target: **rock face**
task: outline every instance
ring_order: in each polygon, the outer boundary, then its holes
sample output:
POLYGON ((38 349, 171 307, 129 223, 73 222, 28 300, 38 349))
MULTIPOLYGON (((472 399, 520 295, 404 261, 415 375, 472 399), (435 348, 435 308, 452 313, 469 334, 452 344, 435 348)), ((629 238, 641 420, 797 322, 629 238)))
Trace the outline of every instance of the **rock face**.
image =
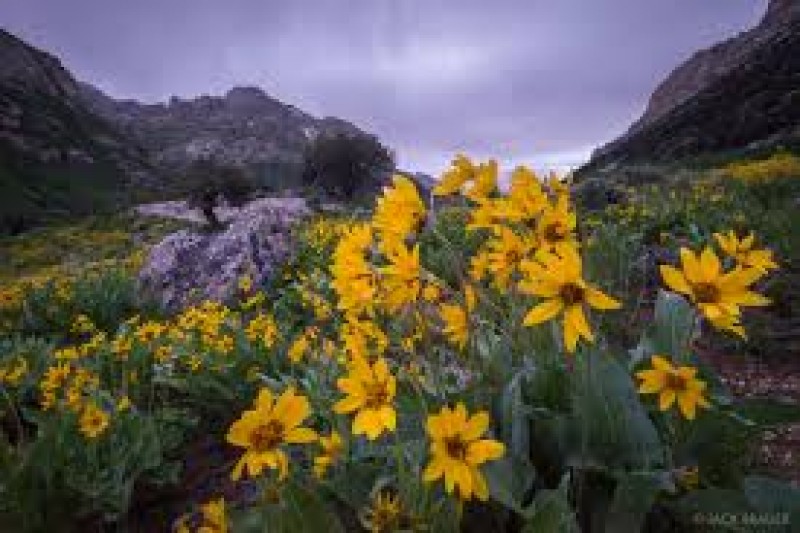
POLYGON ((144 104, 129 100, 114 100, 93 87, 83 84, 81 90, 84 101, 97 113, 126 133, 147 150, 154 165, 168 172, 178 172, 198 158, 208 157, 228 165, 248 168, 259 177, 267 174, 284 173, 299 169, 307 142, 322 133, 363 134, 360 130, 348 122, 330 117, 318 119, 292 106, 279 102, 257 87, 235 87, 222 96, 204 96, 187 100, 173 97, 168 103, 144 104))
POLYGON ((182 230, 169 236, 153 248, 139 276, 139 285, 143 294, 155 299, 166 309, 175 310, 203 300, 227 301, 236 294, 238 280, 247 273, 256 285, 264 282, 286 258, 291 249, 289 228, 293 222, 308 213, 303 199, 268 199, 254 202, 243 208, 231 218, 226 230, 210 234, 182 230))
POLYGON ((722 43, 698 52, 677 68, 655 90, 642 117, 620 138, 597 150, 589 164, 590 169, 639 161, 656 161, 697 155, 706 152, 744 148, 753 143, 792 142, 800 137, 797 127, 800 122, 800 0, 771 0, 766 14, 756 27, 722 43))
POLYGON ((51 215, 84 214, 105 206, 117 207, 143 192, 152 196, 180 189, 181 170, 198 158, 209 157, 230 165, 247 168, 262 184, 281 188, 294 185, 308 140, 320 134, 337 133, 352 135, 363 133, 350 123, 333 117, 319 119, 281 102, 254 87, 235 87, 222 97, 204 96, 188 100, 173 98, 167 103, 145 104, 130 100, 116 100, 87 84, 79 83, 53 56, 31 46, 7 32, 0 30, 0 234, 16 231, 51 215))
POLYGON ((16 219, 40 215, 51 211, 68 213, 99 206, 109 197, 118 195, 123 176, 133 176, 147 172, 144 156, 137 147, 84 105, 77 82, 56 58, 32 47, 8 33, 0 30, 0 227, 16 219))

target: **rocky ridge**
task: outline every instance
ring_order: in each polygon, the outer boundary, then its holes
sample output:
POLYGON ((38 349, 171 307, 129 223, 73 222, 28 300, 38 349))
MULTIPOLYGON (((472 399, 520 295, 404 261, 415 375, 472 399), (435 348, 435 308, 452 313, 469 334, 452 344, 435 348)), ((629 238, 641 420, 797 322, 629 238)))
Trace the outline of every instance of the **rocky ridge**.
POLYGON ((352 135, 364 133, 353 125, 343 120, 331 117, 318 119, 291 105, 282 103, 256 87, 235 87, 222 96, 202 96, 192 99, 171 98, 167 103, 144 104, 131 100, 115 100, 90 85, 81 84, 82 99, 96 113, 118 128, 146 150, 155 166, 167 172, 180 171, 197 158, 212 158, 221 163, 250 169, 257 174, 286 172, 299 167, 307 143, 318 135, 338 133, 352 135))
POLYGON ((800 51, 800 0, 771 0, 766 13, 757 26, 733 38, 696 53, 687 61, 675 69, 655 90, 642 117, 620 138, 596 150, 587 168, 594 169, 640 161, 653 161, 692 156, 703 153, 744 148, 761 143, 793 142, 800 137, 800 51))

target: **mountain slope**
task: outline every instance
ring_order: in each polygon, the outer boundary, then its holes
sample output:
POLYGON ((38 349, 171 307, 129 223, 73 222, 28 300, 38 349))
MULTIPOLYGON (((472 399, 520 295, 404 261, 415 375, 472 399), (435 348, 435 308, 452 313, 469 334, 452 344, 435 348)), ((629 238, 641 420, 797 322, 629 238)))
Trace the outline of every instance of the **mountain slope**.
POLYGON ((123 200, 126 191, 120 187, 128 178, 149 175, 144 154, 102 119, 90 111, 82 102, 77 82, 54 57, 31 47, 7 32, 0 30, 0 232, 18 232, 30 224, 55 216, 87 213, 123 200))
POLYGON ((800 11, 799 0, 772 0, 766 15, 758 26, 732 39, 700 52, 678 68, 656 89, 643 116, 619 139, 597 150, 589 164, 578 173, 642 162, 659 162, 733 150, 755 149, 782 144, 800 143, 800 11))

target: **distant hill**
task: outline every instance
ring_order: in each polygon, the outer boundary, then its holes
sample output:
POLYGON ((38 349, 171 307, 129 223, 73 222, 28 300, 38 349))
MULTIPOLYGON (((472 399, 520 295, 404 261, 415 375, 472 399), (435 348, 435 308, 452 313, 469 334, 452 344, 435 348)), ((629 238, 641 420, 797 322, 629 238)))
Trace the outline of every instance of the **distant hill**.
POLYGON ((800 145, 800 0, 771 0, 766 14, 756 27, 722 43, 698 52, 677 68, 655 90, 642 117, 620 138, 596 150, 588 164, 579 171, 579 175, 640 163, 666 162, 731 151, 755 151, 781 145, 800 145))
POLYGON ((282 186, 296 184, 303 154, 308 142, 321 134, 365 134, 355 126, 336 117, 317 118, 273 98, 257 87, 235 87, 222 96, 203 96, 193 99, 172 98, 168 103, 148 104, 112 98, 90 85, 77 81, 54 56, 31 46, 6 31, 0 30, 0 233, 13 233, 52 218, 118 208, 140 198, 163 196, 177 188, 176 177, 197 158, 212 158, 222 163, 245 168, 264 185, 282 186))
POLYGON ((349 135, 365 134, 347 121, 331 117, 318 119, 294 107, 276 100, 257 87, 235 87, 222 96, 203 96, 192 99, 181 99, 174 97, 167 103, 145 104, 130 100, 116 100, 87 84, 81 84, 81 96, 90 109, 113 125, 147 151, 153 164, 164 172, 175 173, 184 169, 197 158, 212 158, 224 164, 246 168, 265 185, 277 180, 291 178, 299 173, 303 153, 307 143, 318 135, 338 133, 349 135))

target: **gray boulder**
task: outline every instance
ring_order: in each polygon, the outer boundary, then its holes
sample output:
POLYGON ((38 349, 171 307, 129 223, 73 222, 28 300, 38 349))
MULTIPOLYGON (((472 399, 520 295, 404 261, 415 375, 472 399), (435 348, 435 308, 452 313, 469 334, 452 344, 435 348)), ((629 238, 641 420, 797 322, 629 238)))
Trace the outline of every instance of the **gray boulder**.
POLYGON ((240 210, 229 222, 224 230, 214 233, 204 233, 200 231, 182 230, 168 236, 152 249, 138 279, 140 294, 154 300, 167 310, 177 310, 204 300, 229 301, 236 295, 238 282, 243 275, 248 274, 256 285, 266 282, 292 251, 290 229, 293 223, 307 213, 305 203, 294 201, 286 204, 266 204, 257 202, 240 210))

